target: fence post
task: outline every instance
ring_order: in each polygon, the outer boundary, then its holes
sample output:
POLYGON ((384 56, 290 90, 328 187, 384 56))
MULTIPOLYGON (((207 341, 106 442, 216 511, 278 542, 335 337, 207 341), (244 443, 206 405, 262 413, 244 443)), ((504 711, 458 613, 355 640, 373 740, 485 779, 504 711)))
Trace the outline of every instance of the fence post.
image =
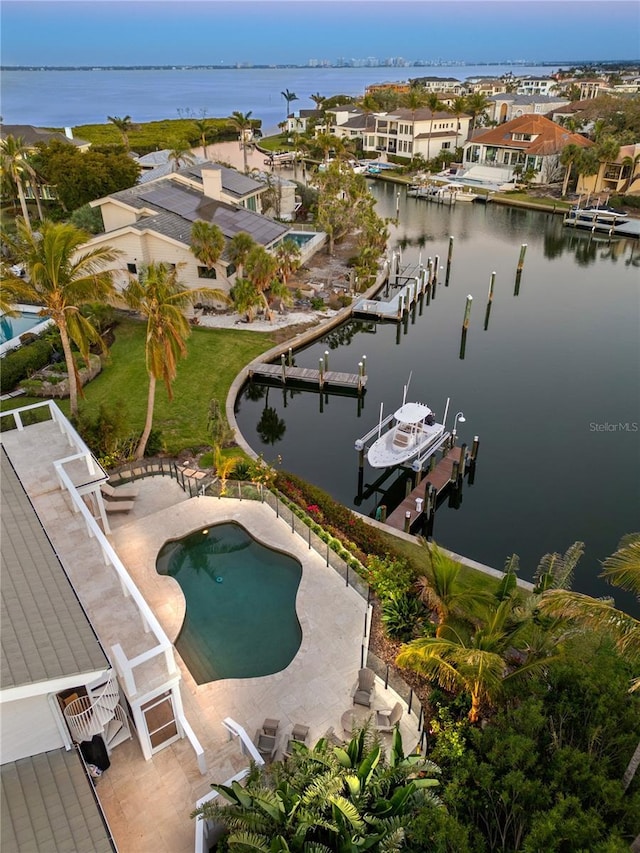
POLYGON ((277 493, 276 493, 275 497, 276 501, 276 517, 279 518, 279 501, 277 493))
POLYGON ((326 564, 328 568, 330 564, 329 559, 329 543, 327 543, 326 556, 326 564))
POLYGON ((310 551, 311 549, 311 529, 312 528, 308 527, 308 545, 310 551))
POLYGON ((295 515, 292 507, 291 512, 291 527, 292 533, 295 533, 295 529, 294 524, 295 515))
POLYGON ((388 689, 389 671, 389 666, 387 663, 386 667, 385 678, 385 690, 388 689))

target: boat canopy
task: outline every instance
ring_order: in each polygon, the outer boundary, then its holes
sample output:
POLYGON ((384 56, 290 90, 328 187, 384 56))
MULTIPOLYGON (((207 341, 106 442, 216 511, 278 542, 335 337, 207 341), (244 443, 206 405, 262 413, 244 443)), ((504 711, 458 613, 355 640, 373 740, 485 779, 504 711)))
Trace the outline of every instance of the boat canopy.
POLYGON ((394 417, 398 423, 415 424, 425 419, 433 411, 427 406, 420 403, 406 403, 394 413, 394 417))

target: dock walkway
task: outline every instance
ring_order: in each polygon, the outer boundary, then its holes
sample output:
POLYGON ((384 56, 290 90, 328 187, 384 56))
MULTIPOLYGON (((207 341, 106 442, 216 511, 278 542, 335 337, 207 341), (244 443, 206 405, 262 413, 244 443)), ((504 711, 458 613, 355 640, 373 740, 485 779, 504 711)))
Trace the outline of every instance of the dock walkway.
POLYGON ((386 524, 397 530, 404 531, 408 513, 410 513, 410 526, 423 512, 427 504, 426 496, 430 484, 436 489, 436 498, 447 487, 451 480, 454 463, 461 461, 461 455, 465 450, 464 446, 451 448, 430 473, 421 479, 419 483, 391 514, 386 518, 386 524), (424 501, 424 508, 419 511, 416 508, 416 502, 419 498, 424 501))
POLYGON ((249 379, 262 379, 278 381, 285 385, 289 381, 293 381, 308 385, 313 385, 321 388, 325 385, 362 390, 366 387, 366 375, 355 374, 328 370, 321 371, 317 369, 297 367, 288 365, 268 364, 262 364, 249 368, 249 379))

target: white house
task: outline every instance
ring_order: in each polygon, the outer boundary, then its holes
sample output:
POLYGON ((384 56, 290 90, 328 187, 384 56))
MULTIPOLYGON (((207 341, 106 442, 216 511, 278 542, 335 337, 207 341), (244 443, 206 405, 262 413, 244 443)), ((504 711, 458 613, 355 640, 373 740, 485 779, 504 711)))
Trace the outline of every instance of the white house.
POLYGON ((516 93, 522 95, 550 95, 558 85, 557 81, 554 77, 540 76, 526 76, 518 78, 516 93))
POLYGON ((409 160, 417 155, 421 155, 428 160, 435 157, 442 151, 454 152, 456 148, 464 143, 468 136, 471 117, 465 114, 457 115, 442 111, 433 112, 427 108, 415 109, 401 108, 392 112, 374 114, 375 123, 373 129, 366 132, 363 138, 363 145, 365 152, 390 154, 409 160))
POLYGON ((116 287, 125 287, 131 275, 137 275, 141 266, 154 262, 181 265, 180 280, 187 287, 196 288, 210 286, 229 291, 235 281, 235 268, 225 250, 213 268, 209 269, 196 259, 190 249, 191 229, 195 220, 202 220, 218 225, 227 241, 240 232, 246 232, 259 244, 268 249, 274 249, 287 235, 290 227, 260 214, 260 198, 268 187, 261 182, 215 162, 186 167, 163 178, 115 193, 90 203, 101 210, 105 231, 89 240, 87 246, 109 245, 121 251, 123 255, 112 266, 116 287))
POLYGON ((571 102, 566 98, 557 96, 509 94, 505 92, 487 97, 491 106, 486 110, 490 120, 501 124, 528 114, 546 115, 555 110, 560 110, 571 102))

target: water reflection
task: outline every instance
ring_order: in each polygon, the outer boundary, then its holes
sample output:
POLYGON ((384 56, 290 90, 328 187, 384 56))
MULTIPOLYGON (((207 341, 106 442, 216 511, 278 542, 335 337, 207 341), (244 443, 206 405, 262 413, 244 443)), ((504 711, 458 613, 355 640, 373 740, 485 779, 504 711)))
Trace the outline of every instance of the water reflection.
MULTIPOLYGON (((402 196, 399 226, 390 225, 392 250, 403 240, 403 264, 446 261, 450 235, 456 239, 448 288, 441 272, 402 323, 349 323, 295 355, 299 366, 315 368, 326 349, 331 351, 331 370, 351 372, 366 353, 368 362, 367 393, 362 400, 325 393, 300 393, 294 400, 272 392, 268 402, 287 426, 277 445, 284 469, 299 474, 365 514, 374 514, 382 499, 404 499, 406 474, 393 471, 380 487, 371 489, 379 474, 365 467, 361 491, 358 487, 358 461, 353 442, 376 424, 381 403, 389 413, 401 403, 403 385, 412 369, 411 397, 439 408, 447 398, 468 417, 464 441, 479 435, 483 445, 481 473, 472 488, 466 488, 459 509, 441 504, 436 519, 436 538, 446 546, 497 568, 514 552, 520 554, 523 578, 531 577, 543 552, 564 551, 575 540, 586 541, 586 549, 574 587, 607 595, 612 591, 597 579, 601 561, 616 549, 620 537, 636 527, 640 490, 632 459, 637 459, 637 436, 629 429, 599 430, 600 423, 640 423, 640 353, 637 317, 637 271, 640 249, 635 241, 597 239, 563 227, 561 216, 490 205, 439 206, 402 196), (461 322, 467 293, 483 304, 471 317, 462 360, 461 322), (513 292, 521 244, 528 246, 517 297, 513 292), (487 297, 487 285, 495 271, 493 299, 487 297)), ((273 445, 263 443, 256 430, 266 404, 263 398, 253 402, 243 395, 237 419, 243 435, 267 456, 273 445)), ((395 215, 395 190, 378 183, 373 187, 381 216, 395 215)))

